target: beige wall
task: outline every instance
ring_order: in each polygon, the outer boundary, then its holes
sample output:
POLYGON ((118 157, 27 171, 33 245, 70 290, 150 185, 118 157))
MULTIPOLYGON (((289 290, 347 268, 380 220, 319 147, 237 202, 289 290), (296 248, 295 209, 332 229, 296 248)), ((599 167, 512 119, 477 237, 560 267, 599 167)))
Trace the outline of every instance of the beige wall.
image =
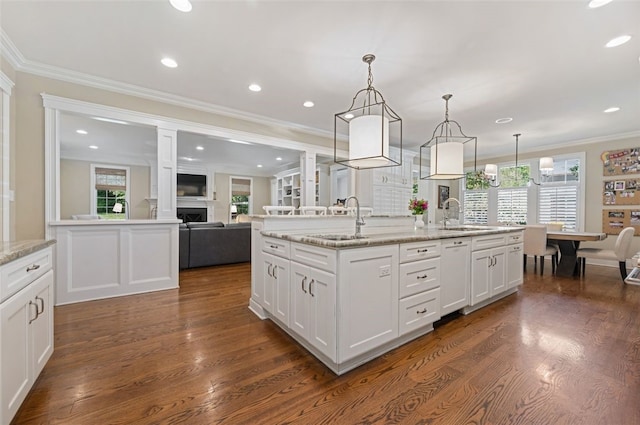
POLYGON ((231 176, 249 178, 253 179, 252 198, 252 208, 253 214, 263 214, 263 206, 270 205, 270 178, 266 177, 258 177, 235 175, 236 174, 215 173, 216 199, 213 203, 214 205, 214 221, 220 221, 227 223, 229 219, 230 197, 230 192, 229 188, 231 176))
MULTIPOLYGON (((91 199, 91 166, 92 162, 75 160, 63 159, 60 166, 60 185, 61 189, 60 204, 60 219, 70 219, 73 214, 95 214, 90 211, 91 199)), ((150 166, 137 166, 122 164, 110 164, 112 165, 125 166, 129 167, 130 175, 130 219, 145 219, 150 218, 149 202, 145 199, 150 197, 150 166)), ((109 165, 108 163, 99 162, 103 165, 109 165)))
MULTIPOLYGON (((11 110, 12 170, 12 181, 15 186, 15 211, 12 215, 15 219, 15 239, 36 239, 44 237, 44 111, 40 94, 45 93, 79 100, 212 125, 328 147, 332 146, 332 140, 287 129, 245 121, 140 98, 46 78, 12 70, 6 73, 16 84, 12 98, 12 106, 15 101, 15 110, 11 110)), ((5 66, 9 66, 3 61, 3 71, 5 66)))
MULTIPOLYGON (((520 152, 518 156, 520 160, 580 152, 585 152, 586 160, 581 175, 585 180, 585 232, 602 232, 602 217, 603 205, 602 201, 603 181, 603 163, 601 159, 602 152, 634 147, 640 147, 640 135, 632 137, 620 137, 609 140, 585 144, 578 144, 566 147, 535 152, 525 153, 520 152)), ((515 159, 515 145, 514 150, 510 155, 494 158, 478 160, 478 168, 482 168, 487 163, 496 163, 512 161, 515 159)), ((591 246, 595 247, 613 249, 616 237, 615 235, 610 235, 605 242, 593 243, 585 243, 580 246, 586 247, 591 246)), ((640 235, 636 235, 632 246, 634 252, 640 251, 640 235)), ((632 208, 622 206, 621 209, 632 208)))

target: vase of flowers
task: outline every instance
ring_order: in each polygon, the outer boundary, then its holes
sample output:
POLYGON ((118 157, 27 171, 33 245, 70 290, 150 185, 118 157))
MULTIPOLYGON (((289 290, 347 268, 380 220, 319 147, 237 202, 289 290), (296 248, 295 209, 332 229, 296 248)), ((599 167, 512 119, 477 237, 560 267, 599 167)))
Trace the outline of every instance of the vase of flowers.
POLYGON ((414 199, 410 199, 408 208, 412 213, 415 217, 415 228, 422 228, 425 224, 423 218, 424 213, 428 210, 428 201, 422 199, 418 199, 412 198, 414 199))

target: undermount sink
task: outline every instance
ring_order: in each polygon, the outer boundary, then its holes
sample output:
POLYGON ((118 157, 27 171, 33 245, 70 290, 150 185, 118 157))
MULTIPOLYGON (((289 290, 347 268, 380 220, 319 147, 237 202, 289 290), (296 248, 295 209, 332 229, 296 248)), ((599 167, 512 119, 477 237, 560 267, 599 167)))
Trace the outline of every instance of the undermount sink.
POLYGON ((446 226, 448 227, 441 229, 443 230, 464 231, 470 231, 487 230, 487 226, 469 226, 464 225, 460 226, 446 226))
POLYGON ((367 237, 361 236, 350 235, 340 234, 316 234, 312 235, 306 235, 309 237, 327 240, 337 241, 350 240, 360 239, 364 239, 367 237))

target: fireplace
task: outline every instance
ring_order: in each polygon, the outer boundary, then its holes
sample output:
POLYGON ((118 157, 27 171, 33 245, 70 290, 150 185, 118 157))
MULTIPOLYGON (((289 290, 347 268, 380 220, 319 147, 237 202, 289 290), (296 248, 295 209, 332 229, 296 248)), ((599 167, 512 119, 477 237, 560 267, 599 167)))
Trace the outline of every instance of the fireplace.
POLYGON ((207 208, 177 208, 177 218, 182 219, 184 223, 191 222, 207 222, 207 208))

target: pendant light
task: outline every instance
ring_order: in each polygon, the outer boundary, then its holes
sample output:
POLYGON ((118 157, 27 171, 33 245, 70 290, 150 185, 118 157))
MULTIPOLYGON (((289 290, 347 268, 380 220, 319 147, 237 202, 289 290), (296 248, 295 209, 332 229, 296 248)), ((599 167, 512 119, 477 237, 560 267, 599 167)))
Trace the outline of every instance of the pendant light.
POLYGON ((357 92, 348 110, 335 114, 334 121, 334 162, 358 169, 378 168, 401 165, 402 161, 402 120, 388 105, 379 91, 374 88, 371 64, 375 59, 375 55, 367 54, 362 59, 368 66, 368 74, 367 87, 357 92), (345 160, 337 157, 338 134, 348 134, 349 144, 349 158, 345 160), (399 146, 400 153, 395 160, 390 154, 390 145, 399 146))
POLYGON ((474 142, 474 161, 477 154, 477 137, 469 137, 464 134, 458 122, 449 119, 449 112, 448 103, 453 94, 447 94, 441 97, 445 100, 445 120, 436 126, 431 139, 420 147, 420 179, 459 179, 465 176, 464 169, 464 145, 469 142, 474 142), (423 171, 423 158, 430 157, 430 165, 429 174, 423 171), (456 124, 454 128, 452 124, 456 124))
MULTIPOLYGON (((496 164, 486 164, 485 167, 484 174, 488 184, 492 187, 499 187, 501 183, 494 184, 497 178, 497 172, 498 168, 496 164)), ((549 157, 542 157, 539 161, 539 169, 542 175, 548 175, 553 171, 554 167, 553 158, 549 157)), ((516 181, 518 176, 518 156, 519 138, 522 134, 518 133, 513 135, 515 138, 515 163, 516 181)), ((534 180, 531 176, 527 184, 533 183, 536 185, 541 185, 534 180)))

